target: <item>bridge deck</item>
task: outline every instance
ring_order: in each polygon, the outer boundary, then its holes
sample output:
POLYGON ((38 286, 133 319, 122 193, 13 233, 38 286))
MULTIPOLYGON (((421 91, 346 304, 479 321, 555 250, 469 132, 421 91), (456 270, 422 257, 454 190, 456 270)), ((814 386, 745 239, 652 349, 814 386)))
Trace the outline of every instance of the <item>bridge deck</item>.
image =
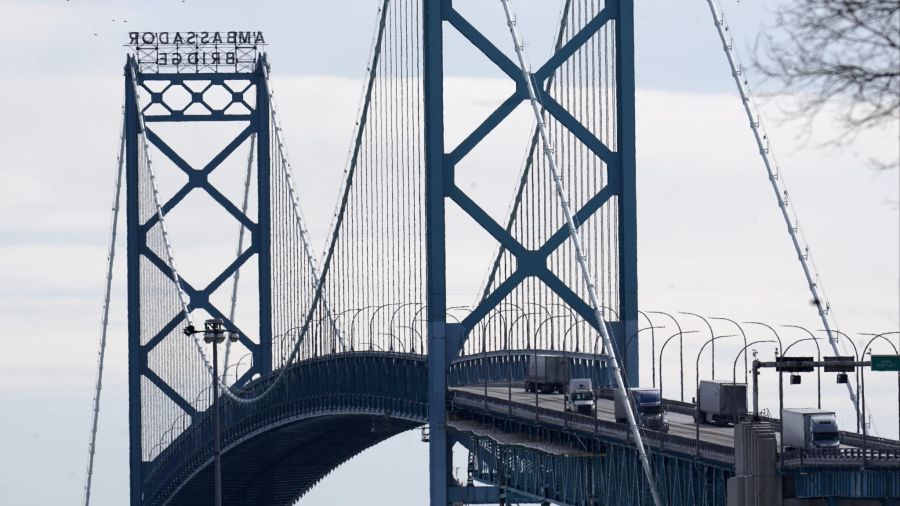
MULTIPOLYGON (((734 447, 734 427, 726 426, 700 425, 700 436, 701 440, 731 447, 734 447)), ((695 439, 695 426, 692 416, 669 411, 668 416, 670 427, 669 434, 690 439, 695 439)), ((539 407, 551 409, 560 412, 564 412, 564 400, 562 394, 539 394, 537 398, 539 407)), ((612 400, 602 398, 597 400, 597 418, 602 421, 609 422, 615 422, 614 415, 614 404, 612 400)), ((512 387, 512 402, 517 403, 535 405, 536 394, 526 392, 520 387, 512 387)), ((487 391, 488 396, 492 398, 507 401, 509 400, 509 391, 507 387, 488 386, 487 391)), ((467 392, 478 395, 483 395, 486 389, 482 386, 455 387, 454 390, 467 392)))
MULTIPOLYGON (((613 399, 597 398, 597 417, 564 412, 564 399, 562 394, 529 393, 519 386, 510 387, 494 385, 483 385, 453 386, 452 391, 465 394, 466 399, 457 399, 472 408, 500 412, 511 403, 517 417, 529 416, 536 421, 551 424, 564 425, 567 417, 569 428, 589 430, 620 439, 628 439, 625 424, 615 424, 613 399), (542 418, 535 411, 551 414, 542 418), (489 401, 487 406, 483 406, 485 395, 489 401)), ((664 435, 654 431, 644 431, 649 438, 659 440, 659 447, 672 451, 702 455, 723 462, 733 463, 734 431, 733 426, 721 426, 701 424, 699 429, 700 453, 696 452, 697 428, 691 415, 692 405, 664 400, 668 405, 667 415, 670 426, 669 432, 664 435), (666 441, 676 443, 666 447, 666 441)), ((833 450, 785 451, 785 466, 809 466, 816 462, 829 466, 848 466, 862 463, 864 453, 867 465, 878 467, 900 467, 900 442, 870 436, 864 445, 861 435, 841 431, 842 442, 839 454, 833 450)), ((773 425, 776 441, 780 441, 780 421, 776 419, 765 419, 773 425)))

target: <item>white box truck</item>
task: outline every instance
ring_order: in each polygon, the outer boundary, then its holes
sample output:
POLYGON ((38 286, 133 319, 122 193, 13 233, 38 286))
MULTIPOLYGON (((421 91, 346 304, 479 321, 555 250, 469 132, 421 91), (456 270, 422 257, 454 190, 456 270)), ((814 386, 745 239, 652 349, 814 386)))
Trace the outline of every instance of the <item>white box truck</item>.
POLYGON ((782 422, 782 438, 784 446, 798 449, 835 448, 839 447, 840 443, 839 429, 834 411, 811 408, 784 408, 782 422))
MULTIPOLYGON (((663 409, 661 396, 659 390, 646 388, 629 388, 629 394, 633 401, 634 414, 638 425, 645 428, 662 432, 668 432, 669 426, 665 410, 663 409)), ((614 405, 614 414, 615 418, 618 423, 627 423, 627 417, 625 407, 616 393, 614 405)))
POLYGON ((698 411, 700 422, 711 423, 721 425, 738 423, 747 413, 747 385, 743 383, 736 383, 726 380, 701 380, 699 387, 698 411))
POLYGON ((565 389, 570 379, 569 372, 568 361, 565 357, 556 355, 529 355, 528 373, 525 380, 525 391, 530 392, 539 391, 543 393, 551 393, 555 391, 561 394, 565 392, 565 389))
POLYGON ((594 414, 596 409, 594 392, 591 379, 588 378, 570 379, 566 393, 565 402, 565 407, 566 411, 574 411, 583 414, 594 414))

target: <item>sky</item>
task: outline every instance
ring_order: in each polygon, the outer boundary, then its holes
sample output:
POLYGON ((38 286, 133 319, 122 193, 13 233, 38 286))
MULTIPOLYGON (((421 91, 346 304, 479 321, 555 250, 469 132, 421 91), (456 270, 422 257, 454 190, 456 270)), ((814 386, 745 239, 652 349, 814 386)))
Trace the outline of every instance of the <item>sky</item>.
MULTIPOLYGON (((265 32, 275 89, 313 245, 324 244, 349 144, 374 25, 376 1, 310 2, 0 0, 0 40, 8 49, 0 63, 0 147, 0 318, 5 330, 0 339, 0 456, 0 504, 29 505, 63 504, 80 500, 86 455, 122 94, 122 69, 129 30, 251 29, 265 32)), ((640 304, 644 310, 683 311, 819 329, 804 282, 740 104, 704 1, 640 0, 636 8, 638 203, 640 304)), ((809 130, 788 115, 791 98, 764 93, 760 101, 770 137, 842 330, 864 344, 861 334, 900 328, 900 185, 897 171, 877 172, 866 166, 868 157, 897 157, 898 125, 860 135, 842 150, 823 145, 840 131, 827 113, 809 130)), ((411 431, 363 453, 327 477, 300 504, 422 505, 427 485, 426 445, 411 431)), ((120 261, 115 273, 110 339, 98 448, 94 505, 123 505, 127 491, 127 420, 124 269, 120 261)), ((459 66, 448 70, 448 101, 461 124, 478 121, 509 87, 479 63, 458 57, 459 66)), ((530 60, 537 63, 548 54, 559 1, 517 0, 515 4, 530 60)), ((755 2, 724 1, 740 51, 749 54, 760 31, 773 24, 775 0, 755 2)), ((878 434, 898 437, 896 376, 873 373, 865 378, 878 434)), ((469 258, 488 258, 492 248, 482 238, 463 235, 459 240, 468 254, 451 258, 451 297, 467 303, 480 286, 481 274, 465 274, 469 258)), ((499 2, 457 1, 458 9, 473 16, 488 36, 509 50, 499 2)), ((840 422, 848 427, 853 418, 844 390, 823 376, 823 404, 837 408, 840 422)), ((813 405, 816 385, 805 378, 802 385, 788 389, 785 405, 813 405)), ((491 190, 509 181, 487 170, 473 191, 477 198, 497 199, 491 190)), ((186 264, 234 245, 224 243, 206 251, 178 241, 174 245, 186 264)), ((739 345, 722 339, 716 368, 728 370, 739 345)), ((698 341, 685 340, 686 382, 690 391, 698 341)), ((529 118, 518 111, 508 135, 515 140, 532 128, 529 118)), ((679 384, 678 362, 667 357, 663 376, 666 386, 679 384)), ((649 346, 642 340, 642 382, 651 383, 649 346)), ((799 339, 803 332, 777 327, 785 339, 799 339)), ((762 377, 761 392, 771 392, 775 378, 762 377)), ((773 410, 778 399, 764 395, 761 406, 773 410)), ((703 330, 698 321, 683 317, 686 329, 703 330)), ((505 156, 520 164, 524 147, 505 156)), ((769 337, 753 328, 752 339, 769 337)), ((464 453, 456 452, 464 476, 464 453)), ((760 344, 760 357, 773 351, 760 344)), ((716 332, 734 332, 725 323, 716 332)), ((450 43, 447 52, 463 51, 450 43)))

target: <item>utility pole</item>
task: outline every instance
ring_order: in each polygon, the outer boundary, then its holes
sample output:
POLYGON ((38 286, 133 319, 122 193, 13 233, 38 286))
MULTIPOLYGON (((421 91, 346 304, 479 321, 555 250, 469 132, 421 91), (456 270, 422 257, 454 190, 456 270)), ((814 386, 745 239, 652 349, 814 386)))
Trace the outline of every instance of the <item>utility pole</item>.
MULTIPOLYGON (((238 333, 225 330, 223 320, 217 318, 206 320, 204 326, 204 342, 212 344, 213 352, 212 384, 213 398, 214 449, 214 506, 222 506, 222 482, 221 459, 221 435, 219 393, 218 360, 218 344, 224 342, 226 335, 231 343, 238 341, 238 333)), ((198 331, 190 325, 184 329, 185 335, 190 336, 198 331)))

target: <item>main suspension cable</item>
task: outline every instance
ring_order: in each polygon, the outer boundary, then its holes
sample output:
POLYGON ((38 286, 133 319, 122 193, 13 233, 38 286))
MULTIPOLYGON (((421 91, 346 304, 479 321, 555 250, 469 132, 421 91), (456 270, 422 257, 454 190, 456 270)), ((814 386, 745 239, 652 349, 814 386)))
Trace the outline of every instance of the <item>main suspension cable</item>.
POLYGON ((530 102, 540 136, 545 157, 552 176, 559 203, 566 220, 579 267, 604 344, 609 351, 609 361, 618 387, 617 392, 620 400, 625 409, 627 419, 655 505, 662 506, 662 502, 657 489, 656 482, 643 442, 641 433, 634 416, 617 358, 616 350, 612 345, 606 323, 601 312, 601 308, 593 280, 588 268, 581 241, 579 228, 575 223, 569 206, 568 195, 563 185, 556 162, 555 150, 551 144, 543 119, 542 107, 537 98, 535 90, 535 84, 524 54, 524 48, 516 28, 516 23, 508 0, 501 0, 523 77, 526 83, 530 102))
MULTIPOLYGON (((165 246, 166 263, 171 272, 171 279, 175 284, 178 292, 180 305, 186 322, 189 326, 193 326, 193 320, 190 311, 187 296, 182 287, 182 280, 177 270, 172 247, 165 222, 165 215, 160 201, 158 188, 152 164, 146 134, 139 139, 147 166, 156 214, 165 246)), ((232 400, 240 404, 249 404, 259 401, 270 393, 278 385, 285 375, 287 370, 299 354, 300 348, 312 320, 310 312, 303 324, 288 360, 280 370, 275 379, 260 393, 250 398, 241 397, 234 393, 226 383, 223 377, 219 377, 204 349, 199 333, 193 333, 192 339, 208 373, 217 380, 224 394, 232 400)), ((133 65, 131 69, 132 76, 133 90, 139 123, 140 131, 145 133, 146 129, 137 86, 137 74, 133 65)), ((320 290, 325 278, 319 275, 315 289, 320 290)), ((283 149, 283 143, 279 142, 279 149, 283 149)), ((268 73, 264 77, 268 82, 268 73)), ((299 215, 294 215, 299 219, 299 215)))
MULTIPOLYGON (((847 355, 838 339, 832 308, 824 289, 821 277, 812 259, 809 245, 800 229, 798 215, 788 196, 788 192, 781 172, 771 151, 770 142, 762 123, 761 116, 749 89, 747 77, 737 55, 733 39, 726 34, 731 31, 720 8, 715 0, 707 0, 708 5, 734 80, 766 170, 780 210, 805 277, 813 301, 828 337, 829 342, 835 355, 847 355)), ((844 383, 856 411, 860 416, 859 423, 863 423, 858 396, 850 382, 844 383)))
MULTIPOLYGON (((92 418, 84 492, 84 506, 89 506, 91 493, 93 468, 96 449, 96 440, 100 410, 100 402, 107 338, 116 242, 124 159, 125 139, 125 125, 123 120, 117 163, 114 195, 112 207, 109 245, 108 250, 104 301, 102 309, 100 341, 99 345, 97 374, 94 393, 92 418)), ((124 119, 124 104, 121 109, 124 119)))
MULTIPOLYGON (((312 248, 309 242, 304 220, 300 209, 299 200, 293 180, 293 169, 286 151, 280 119, 277 110, 275 96, 269 77, 269 68, 264 65, 262 69, 264 79, 269 96, 270 114, 275 127, 275 138, 280 158, 284 166, 284 176, 286 180, 291 198, 291 203, 296 225, 299 230, 307 262, 314 281, 313 288, 318 289, 318 284, 324 283, 324 277, 319 271, 316 260, 312 253, 312 248)), ((331 311, 326 298, 322 297, 322 302, 325 312, 331 323, 339 342, 344 346, 343 335, 331 311)), ((302 343, 302 336, 297 341, 302 343)), ((311 313, 308 318, 311 319, 311 313)))

